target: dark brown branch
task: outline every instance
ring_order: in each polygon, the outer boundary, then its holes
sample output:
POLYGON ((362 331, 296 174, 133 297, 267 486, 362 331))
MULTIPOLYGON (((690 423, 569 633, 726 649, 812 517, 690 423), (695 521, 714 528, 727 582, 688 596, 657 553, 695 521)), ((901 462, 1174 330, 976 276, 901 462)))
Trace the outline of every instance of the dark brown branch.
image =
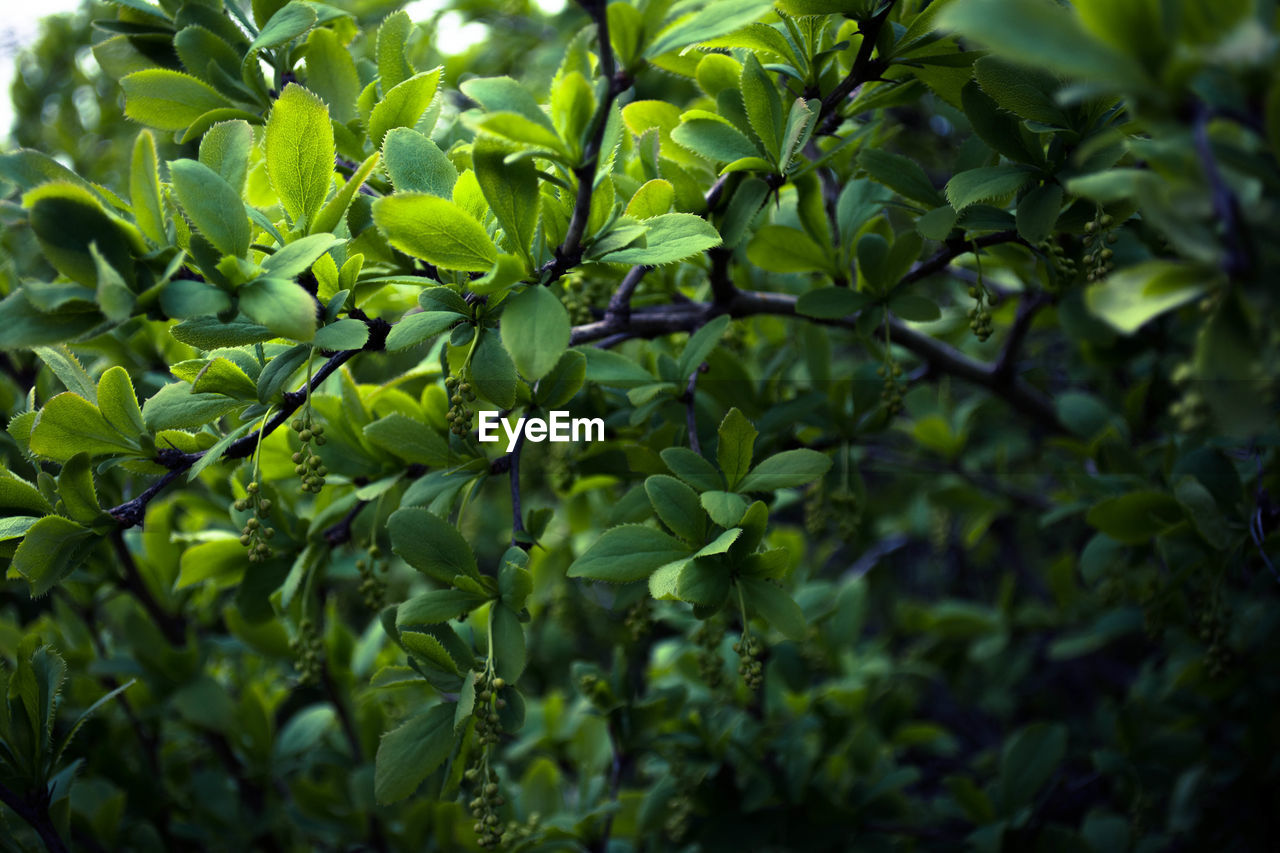
POLYGON ((1222 225, 1226 254, 1223 263, 1224 270, 1232 280, 1251 278, 1255 269, 1255 253, 1249 241, 1247 228, 1243 224, 1243 217, 1238 197, 1224 179, 1214 156, 1207 127, 1213 116, 1208 106, 1199 101, 1195 108, 1194 137, 1196 152, 1209 185, 1215 218, 1222 225))
POLYGON ((1029 293, 1020 300, 1015 318, 1003 349, 994 369, 994 375, 998 380, 1007 382, 1014 377, 1019 353, 1036 315, 1049 301, 1041 293, 1029 293))
POLYGON ((630 301, 641 280, 651 268, 647 266, 636 266, 629 271, 611 297, 605 315, 605 322, 624 324, 630 319, 630 301))
MULTIPOLYGON (((225 460, 246 458, 253 453, 261 439, 286 422, 307 399, 308 389, 314 391, 343 364, 361 350, 343 350, 332 355, 313 376, 309 384, 298 390, 284 394, 280 407, 261 429, 242 437, 229 445, 222 455, 225 460)), ((120 523, 121 530, 142 524, 147 505, 163 490, 204 457, 204 452, 183 454, 167 454, 160 461, 170 469, 163 477, 134 498, 106 511, 120 523)), ((371 330, 371 339, 365 348, 380 348, 386 334, 381 335, 376 347, 371 347, 374 337, 371 330)))
POLYGON ((118 529, 113 531, 109 537, 124 574, 123 588, 135 598, 159 628, 169 643, 177 647, 184 645, 186 641, 185 619, 168 611, 159 604, 151 592, 123 538, 122 530, 118 529))
POLYGON ((890 0, 885 6, 860 28, 862 41, 849 74, 823 99, 816 123, 815 135, 829 135, 834 132, 841 119, 839 110, 851 93, 865 82, 878 78, 888 64, 882 60, 872 61, 872 54, 881 31, 897 1, 890 0))
POLYGON ((601 0, 589 0, 580 3, 596 23, 600 70, 607 83, 605 93, 590 121, 587 140, 583 147, 581 162, 573 171, 578 184, 574 207, 562 243, 555 251, 553 259, 542 267, 543 281, 553 283, 566 272, 581 263, 586 227, 590 217, 591 203, 604 134, 613 104, 617 97, 631 86, 631 80, 625 71, 617 71, 610 39, 606 3, 601 0))
POLYGON ((686 406, 686 416, 690 447, 694 452, 701 455, 701 451, 696 422, 696 385, 698 376, 708 370, 707 362, 702 362, 689 376, 683 399, 686 406))
POLYGON ((511 543, 512 547, 519 547, 525 550, 529 550, 529 543, 523 541, 521 535, 525 533, 522 517, 522 507, 520 478, 520 456, 524 439, 524 434, 522 430, 508 456, 509 460, 509 478, 512 509, 512 528, 511 543))
POLYGON ((55 829, 49 810, 49 791, 29 793, 26 797, 22 797, 0 782, 0 802, 4 803, 35 830, 49 853, 67 853, 68 848, 55 829))

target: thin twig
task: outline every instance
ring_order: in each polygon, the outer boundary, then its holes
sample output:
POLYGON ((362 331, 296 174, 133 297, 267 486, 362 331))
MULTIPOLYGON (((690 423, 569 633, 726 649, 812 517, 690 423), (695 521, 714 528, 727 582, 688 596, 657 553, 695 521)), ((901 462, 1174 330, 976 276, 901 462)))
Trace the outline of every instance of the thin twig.
POLYGON ((701 451, 696 422, 696 385, 698 376, 709 369, 708 364, 704 361, 689 375, 687 385, 683 397, 686 407, 686 416, 690 447, 695 453, 701 455, 701 451))

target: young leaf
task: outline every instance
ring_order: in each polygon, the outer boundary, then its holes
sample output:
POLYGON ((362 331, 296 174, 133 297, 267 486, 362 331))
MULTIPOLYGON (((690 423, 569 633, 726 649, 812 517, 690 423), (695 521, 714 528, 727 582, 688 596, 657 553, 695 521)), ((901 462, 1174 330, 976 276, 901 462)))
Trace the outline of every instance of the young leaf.
POLYGON ((413 69, 406 57, 407 42, 413 27, 413 23, 408 13, 402 9, 387 16, 378 29, 376 45, 376 53, 379 78, 383 93, 386 93, 413 75, 413 69))
POLYGON ((701 253, 720 244, 721 237, 714 227, 701 217, 685 213, 669 213, 645 220, 646 232, 643 238, 644 246, 634 245, 604 254, 600 259, 604 262, 654 266, 678 262, 701 253))
POLYGON ((460 321, 460 315, 450 311, 426 311, 406 316, 395 325, 387 336, 385 346, 388 351, 399 351, 419 344, 431 338, 460 321))
POLYGON ((421 193, 398 193, 379 199, 373 203, 373 220, 392 245, 410 255, 444 268, 468 272, 488 272, 498 258, 498 252, 482 225, 452 201, 421 193))
POLYGON ((121 79, 120 84, 125 96, 125 112, 128 117, 146 126, 165 131, 184 130, 208 111, 233 107, 231 102, 209 85, 189 75, 163 68, 151 68, 133 73, 121 79))
POLYGON ((775 164, 780 162, 783 111, 782 102, 775 83, 764 70, 754 53, 748 55, 743 65, 740 84, 743 99, 751 128, 775 164))
POLYGON ((682 380, 687 378, 711 353, 729 327, 732 319, 726 314, 722 314, 708 322, 690 337, 681 353, 677 363, 677 374, 682 380))
POLYGON ((458 176, 457 169, 440 148, 423 134, 412 129, 403 127, 390 130, 385 137, 383 145, 383 158, 389 176, 397 192, 411 192, 426 193, 446 199, 450 199, 458 176))
POLYGON ((526 665, 526 646, 524 633, 516 613, 505 604, 496 601, 490 608, 490 618, 493 622, 493 649, 496 673, 508 682, 513 683, 520 677, 526 665))
POLYGON ((505 160, 511 149, 491 138, 482 135, 473 143, 472 158, 476 178, 492 212, 505 233, 511 249, 528 259, 538 221, 539 188, 536 168, 532 159, 524 158, 509 163, 505 160))
POLYGON ((432 70, 419 73, 401 82, 389 90, 373 109, 369 120, 368 137, 375 149, 380 149, 387 133, 395 127, 413 127, 427 110, 436 94, 443 68, 438 67, 432 70))
POLYGON ((314 336, 316 324, 315 302, 312 296, 294 281, 275 278, 262 278, 241 287, 237 292, 241 309, 251 318, 277 334, 300 341, 310 341, 314 336))
POLYGON ((147 238, 158 245, 163 245, 168 242, 160 190, 157 155, 154 137, 148 130, 143 130, 136 138, 132 154, 130 174, 130 198, 135 220, 139 228, 147 238))
POLYGON ((185 160, 172 161, 169 165, 173 188, 184 211, 199 231, 223 255, 243 257, 248 253, 251 237, 250 223, 239 194, 217 173, 199 161, 185 160))
POLYGON ((266 166, 269 179, 288 215, 295 224, 311 222, 325 201, 333 175, 335 149, 333 128, 329 116, 328 108, 319 97, 297 84, 289 84, 274 104, 266 125, 265 144, 266 166))
POLYGON ((52 397, 39 412, 30 433, 29 446, 32 453, 58 461, 64 461, 79 452, 85 452, 94 457, 135 452, 137 445, 113 428, 94 404, 73 392, 65 392, 52 397))

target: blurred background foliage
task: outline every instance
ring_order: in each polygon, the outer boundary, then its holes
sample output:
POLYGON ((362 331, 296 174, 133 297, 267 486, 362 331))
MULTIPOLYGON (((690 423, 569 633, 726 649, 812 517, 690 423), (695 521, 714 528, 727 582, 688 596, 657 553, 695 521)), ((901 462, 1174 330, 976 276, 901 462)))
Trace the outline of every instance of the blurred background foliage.
MULTIPOLYGON (((555 510, 555 522, 532 556, 526 724, 506 746, 503 786, 523 848, 627 850, 1268 850, 1280 829, 1280 676, 1269 654, 1279 643, 1277 552, 1276 253, 1280 81, 1275 3, 1121 0, 1087 3, 1083 43, 1049 31, 1030 41, 998 2, 973 2, 964 35, 1018 63, 1055 63, 1075 102, 1121 97, 1126 107, 1091 115, 1096 125, 1127 124, 1093 141, 1107 165, 1058 223, 1068 255, 1084 266, 1086 222, 1118 220, 1117 261, 1191 256, 1231 281, 1126 336, 1087 310, 1082 270, 1014 250, 968 255, 928 293, 943 303, 985 274, 997 296, 993 320, 1003 334, 1016 325, 1016 293, 1040 287, 1056 301, 1031 326, 1024 378, 1052 391, 1062 431, 1045 437, 988 393, 909 359, 903 418, 856 426, 836 397, 865 412, 879 403, 881 359, 819 327, 766 316, 742 322, 710 360, 706 397, 715 412, 737 405, 779 444, 826 442, 836 463, 807 494, 783 494, 772 509, 771 544, 793 555, 793 591, 811 626, 805 640, 770 644, 764 690, 754 695, 733 673, 732 623, 694 620, 684 605, 565 579, 565 570, 606 526, 635 517, 627 454, 615 445, 566 451, 550 444, 525 485, 533 507, 555 510), (1145 28, 1163 9, 1180 27, 1145 28), (615 801, 609 794, 614 773, 627 780, 615 801), (1226 177, 1205 167, 1207 145, 1226 177), (638 746, 620 759, 620 738, 638 746)), ((51 678, 57 667, 34 641, 50 644, 65 662, 66 682, 46 718, 59 734, 109 689, 137 680, 85 723, 57 769, 56 824, 83 849, 474 849, 463 804, 424 796, 375 807, 370 760, 384 731, 435 694, 420 683, 371 688, 370 678, 400 659, 359 599, 361 548, 334 554, 321 645, 336 672, 320 684, 297 685, 292 627, 252 612, 251 595, 217 582, 162 593, 161 611, 183 614, 166 626, 122 594, 98 598, 83 578, 38 600, 15 578, 0 591, 0 648, 15 678, 51 678)), ((93 18, 113 18, 114 8, 99 4, 83 14, 51 18, 19 61, 12 144, 48 153, 90 180, 119 189, 137 127, 124 119, 118 86, 92 60, 93 18)), ((463 0, 423 15, 408 48, 415 68, 442 66, 449 93, 468 77, 515 75, 543 99, 569 42, 591 19, 574 4, 552 14, 525 0, 463 0), (485 38, 458 51, 435 39, 440 15, 487 26, 485 38)), ((915 95, 877 107, 873 144, 920 162, 934 187, 962 169, 998 160, 944 64, 922 67, 915 95)), ((126 541, 140 563, 171 567, 210 557, 203 532, 225 526, 230 484, 161 501, 126 541)), ((196 353, 147 325, 85 351, 87 365, 127 364, 143 399, 168 382, 167 367, 196 353)), ((4 352, 0 402, 9 413, 55 394, 59 380, 35 360, 4 352)), ((0 240, 0 296, 24 278, 52 278, 27 232, 6 228, 0 240)), ((463 531, 484 565, 500 558, 507 534, 505 511, 470 513, 463 531)), ((375 26, 400 3, 330 1, 350 13, 352 53, 372 60, 375 26)), ((635 96, 684 104, 702 96, 695 79, 658 68, 639 77, 635 96)), ((695 289, 706 274, 675 267, 648 278, 638 298, 652 302, 695 289)), ((959 311, 936 334, 982 358, 998 358, 1002 336, 974 343, 959 311)), ((800 279, 740 263, 733 280, 741 289, 802 289, 800 279)), ((415 358, 401 353, 366 369, 361 381, 382 384, 414 370, 415 358)), ((419 576, 397 563, 386 579, 390 600, 408 598, 419 576)), ((37 838, 7 812, 5 848, 35 848, 37 838)), ((160 160, 195 156, 196 146, 160 136, 160 160)), ((876 4, 795 2, 780 7, 864 12, 876 4)), ((375 540, 385 512, 358 521, 353 542, 375 540)), ((287 448, 281 435, 266 464, 287 477, 287 448)), ((582 411, 608 415, 611 401, 592 387, 582 411)), ((8 719, 40 718, 9 689, 8 719)), ((675 428, 644 436, 649 450, 672 444, 675 428)), ((800 215, 788 192, 776 218, 795 225, 800 215)), ((659 340, 647 351, 676 357, 679 346, 659 340)), ((900 227, 916 216, 899 205, 888 216, 900 227)), ((19 447, 5 435, 5 456, 19 461, 19 447)))

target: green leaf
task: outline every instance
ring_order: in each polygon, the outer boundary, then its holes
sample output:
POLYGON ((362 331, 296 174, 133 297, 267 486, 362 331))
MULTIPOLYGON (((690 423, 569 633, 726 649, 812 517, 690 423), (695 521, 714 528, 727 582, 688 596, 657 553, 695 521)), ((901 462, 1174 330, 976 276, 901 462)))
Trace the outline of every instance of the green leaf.
POLYGON ((374 201, 372 209, 374 222, 393 246, 410 255, 444 268, 467 272, 488 272, 498 258, 498 252, 482 225, 452 201, 421 193, 397 193, 374 201))
POLYGON ((656 529, 637 524, 625 524, 608 530, 569 567, 568 577, 582 577, 614 583, 623 583, 645 579, 659 567, 690 554, 691 550, 687 545, 656 529))
POLYGON ((645 480, 644 488, 658 518, 674 533, 690 543, 702 542, 706 532, 706 515, 699 503, 698 494, 690 487, 676 478, 666 475, 652 475, 645 480))
POLYGON ((297 240, 284 246, 262 260, 261 266, 267 276, 278 278, 294 278, 311 268, 318 259, 336 245, 342 242, 340 238, 327 234, 314 234, 297 240))
POLYGON ((688 448, 680 447, 669 447, 660 452, 662 460, 675 475, 699 491, 718 490, 724 487, 723 478, 713 465, 700 455, 688 448))
POLYGON ((193 379, 191 389, 193 393, 216 393, 243 399, 257 399, 257 386, 241 367, 226 358, 219 357, 208 361, 193 379))
POLYGON ((670 213, 653 217, 644 221, 647 230, 641 242, 645 245, 632 245, 606 254, 599 259, 605 262, 654 266, 678 262, 699 254, 722 243, 720 235, 713 226, 701 217, 685 213, 670 213))
POLYGON ((677 375, 683 379, 691 375, 712 352, 731 324, 731 318, 725 313, 709 321, 689 337, 677 362, 677 375))
POLYGON ((130 199, 135 221, 144 235, 154 243, 162 245, 168 242, 160 190, 158 163, 154 138, 150 131, 144 129, 136 138, 131 159, 130 178, 130 199))
POLYGON ((3 542, 23 537, 38 519, 31 516, 2 516, 0 520, 0 542, 3 542))
POLYGON ((744 601, 748 608, 753 611, 790 640, 801 641, 807 633, 807 624, 801 609, 785 590, 775 583, 755 577, 740 577, 736 580, 742 591, 744 601))
POLYGON ((513 685, 523 672, 526 662, 526 646, 524 633, 516 613, 504 603, 495 603, 490 610, 490 618, 493 622, 493 647, 495 670, 498 675, 513 685))
POLYGON ((535 285, 508 299, 502 314, 500 326, 502 341, 521 374, 531 381, 539 379, 555 366, 568 346, 571 334, 571 323, 563 304, 545 287, 535 285))
POLYGON ((783 117, 783 107, 775 81, 769 77, 754 53, 749 53, 743 65, 741 80, 741 91, 750 125, 766 151, 771 155, 775 163, 779 162, 783 117))
POLYGON ((955 210, 960 211, 973 204, 998 200, 1012 196, 1034 179, 1036 173, 1027 167, 1015 165, 999 165, 974 169, 956 174, 946 185, 947 199, 955 210))
POLYGON ((325 201, 333 175, 335 148, 333 129, 326 104, 315 94, 296 84, 289 84, 275 102, 266 125, 265 150, 267 175, 287 214, 294 223, 311 223, 325 201))
POLYGON ((795 449, 781 452, 768 457, 753 469, 738 485, 738 492, 765 491, 808 484, 820 478, 831 467, 831 459, 824 454, 808 449, 795 449))
POLYGON ((316 324, 316 305, 312 296, 298 284, 290 280, 271 278, 262 278, 243 286, 237 292, 241 310, 252 319, 279 335, 301 341, 309 341, 314 337, 316 324))
POLYGON ((439 638, 431 634, 414 631, 405 631, 400 634, 400 640, 408 652, 415 657, 447 673, 458 674, 460 670, 459 665, 439 638))
POLYGON ((1050 236, 1058 218, 1062 203, 1063 191, 1058 183, 1047 183, 1028 193, 1018 204, 1016 213, 1017 229, 1020 236, 1029 243, 1038 244, 1050 236))
POLYGON ((292 0, 272 15, 251 44, 249 50, 250 54, 260 50, 269 49, 283 45, 306 33, 317 22, 317 11, 307 3, 292 0))
POLYGON ((345 123, 356 117, 356 103, 361 90, 359 75, 352 55, 341 42, 334 30, 324 27, 311 30, 305 48, 307 74, 306 79, 307 88, 319 95, 329 106, 330 114, 337 120, 345 123))
POLYGON ((244 257, 248 252, 251 236, 249 221, 239 194, 217 173, 200 162, 192 160, 177 160, 169 164, 173 188, 184 211, 196 227, 218 251, 225 255, 244 257))
POLYGON ((1121 496, 1104 500, 1090 509, 1085 520, 1092 526, 1114 539, 1127 544, 1144 544, 1160 533, 1182 520, 1182 512, 1176 500, 1167 493, 1147 490, 1134 492, 1121 496))
POLYGON ((440 467, 448 465, 450 455, 447 443, 428 425, 399 412, 393 412, 363 427, 363 435, 374 445, 408 462, 440 467))
POLYGON ((974 74, 982 89, 1004 109, 1025 119, 1056 127, 1068 127, 1070 123, 1064 111, 1056 102, 1055 95, 1060 86, 1056 78, 1049 74, 1009 62, 997 56, 985 56, 974 62, 974 74))
POLYGON ((887 306, 890 311, 902 319, 912 322, 930 322, 938 319, 942 316, 940 309, 936 302, 925 297, 910 293, 898 293, 891 298, 887 306))
POLYGON ((628 357, 612 351, 592 347, 581 350, 586 358, 586 380, 606 386, 628 388, 653 383, 655 377, 628 357))
POLYGON ((694 14, 682 16, 660 32, 644 51, 644 57, 651 58, 693 44, 722 36, 742 28, 754 22, 770 10, 773 0, 713 0, 694 14))
MULTIPOLYGON (((109 265, 128 279, 132 280, 134 264, 130 249, 138 232, 126 227, 117 219, 109 214, 95 195, 77 184, 61 181, 46 183, 23 195, 23 206, 28 209, 28 222, 47 261, 61 273, 81 284, 96 289, 99 267, 91 248, 95 246, 109 265)), ((28 299, 32 294, 32 288, 27 288, 28 299)))
POLYGON ((13 555, 11 567, 30 582, 32 597, 42 596, 64 579, 81 563, 98 539, 91 531, 61 516, 51 515, 37 520, 29 529, 13 555))
POLYGON ((151 68, 130 74, 119 81, 126 100, 125 112, 128 117, 146 126, 165 131, 177 131, 185 129, 207 112, 232 107, 231 102, 207 84, 187 74, 167 69, 151 68))
POLYGON ((217 587, 222 588, 240 582, 248 565, 245 549, 236 538, 228 535, 224 538, 199 543, 185 549, 180 559, 178 575, 174 583, 174 589, 179 590, 211 581, 217 587))
POLYGON ((348 318, 339 320, 317 330, 313 342, 318 349, 329 351, 352 350, 360 350, 366 342, 369 336, 369 326, 362 320, 348 318))
POLYGON ((751 465, 754 443, 759 433, 751 422, 744 416, 740 410, 735 407, 730 409, 721 423, 718 430, 717 461, 730 491, 745 477, 751 465))
POLYGON ((564 405, 577 394, 584 383, 586 374, 587 360, 583 353, 576 350, 566 350, 552 369, 538 381, 534 393, 534 402, 543 408, 550 410, 564 405))
POLYGON ((409 719, 400 726, 384 735, 378 747, 375 762, 375 796, 378 804, 388 804, 404 798, 413 793, 421 782, 447 758, 454 746, 453 723, 454 703, 442 703, 409 719))
POLYGON ((742 519, 748 505, 746 499, 734 492, 717 490, 703 492, 700 496, 700 504, 715 524, 725 528, 735 527, 742 519))
POLYGON ((383 145, 383 158, 389 176, 397 192, 419 192, 450 199, 458 176, 457 169, 440 148, 426 136, 411 128, 402 127, 393 129, 386 134, 383 145))
POLYGON ((414 72, 406 57, 407 43, 414 26, 409 14, 402 9, 387 16, 378 28, 376 44, 376 57, 380 83, 384 94, 412 76, 414 72))
POLYGON ((834 271, 834 263, 828 251, 819 245, 805 232, 793 227, 772 224, 763 226, 757 230, 747 247, 747 257, 749 261, 762 269, 773 272, 788 273, 834 271))
POLYGON ((513 249, 528 259, 538 222, 539 188, 536 166, 531 158, 523 158, 507 163, 506 158, 510 151, 504 144, 482 135, 473 143, 472 158, 476 177, 484 196, 513 249))
POLYGON ((448 311, 425 311, 406 316, 396 323, 387 336, 385 347, 389 351, 400 351, 419 344, 437 335, 462 319, 461 315, 448 311))
POLYGON ((155 432, 164 429, 197 429, 228 413, 244 408, 244 401, 217 394, 206 393, 200 394, 191 393, 191 386, 183 381, 164 386, 143 404, 143 414, 149 430, 155 432))
POLYGON ((880 148, 872 148, 868 147, 861 152, 857 162, 875 181, 888 187, 904 197, 932 207, 940 205, 943 199, 921 166, 915 161, 880 148))
POLYGON ((238 195, 243 193, 246 185, 250 157, 254 140, 252 127, 244 120, 234 120, 214 124, 202 137, 199 148, 199 161, 221 176, 238 195))
POLYGON ((517 612, 523 609, 527 600, 533 589, 532 575, 527 567, 529 560, 527 552, 513 545, 504 554, 500 560, 498 575, 498 582, 500 599, 508 607, 517 612))
POLYGON ((729 571, 722 561, 707 559, 693 559, 684 564, 677 577, 675 595, 681 600, 708 607, 720 607, 725 601, 729 593, 731 576, 729 571))
POLYGON ((58 461, 65 461, 78 452, 86 452, 92 457, 134 453, 138 446, 111 426, 97 407, 77 394, 65 392, 52 397, 39 412, 31 430, 29 446, 32 453, 58 461))
POLYGON ((816 289, 802 294, 796 302, 796 310, 798 314, 821 319, 838 319, 849 315, 865 307, 871 300, 870 296, 847 287, 827 287, 816 289))
POLYGON ((423 508, 412 507, 399 509, 388 518, 387 525, 393 551, 414 568, 443 583, 451 583, 454 577, 461 574, 478 580, 480 576, 474 554, 466 541, 454 526, 423 508))
POLYGON ((1020 730, 1006 740, 1001 758, 996 800, 1002 814, 1011 815, 1032 801, 1065 757, 1067 745, 1067 731, 1065 726, 1045 723, 1035 723, 1020 730))
POLYGON ((662 179, 653 179, 642 185, 629 202, 624 215, 640 220, 650 219, 665 214, 670 210, 675 198, 674 188, 670 182, 662 179))
POLYGON ((498 336, 490 331, 485 331, 476 348, 470 364, 470 379, 477 394, 504 409, 512 407, 516 399, 517 375, 515 365, 498 336))
POLYGON ((413 127, 431 105, 439 84, 442 68, 437 68, 416 74, 391 88, 373 109, 369 120, 368 137, 375 149, 380 149, 388 132, 396 127, 413 127))
POLYGON ((351 177, 324 205, 307 230, 313 235, 336 230, 351 204, 356 194, 368 179, 380 160, 380 155, 376 152, 371 155, 359 166, 351 177))
POLYGON ((1194 265, 1172 261, 1153 260, 1112 273, 1102 282, 1087 289, 1085 293, 1086 301, 1091 311, 1122 334, 1132 335, 1148 322, 1158 316, 1201 297, 1222 278, 1219 272, 1194 265))
POLYGON ((480 594, 460 589, 440 589, 422 593, 401 603, 396 610, 396 627, 437 624, 457 618, 483 604, 487 599, 480 594))
POLYGON ((1108 84, 1118 87, 1146 87, 1149 79, 1143 69, 1135 60, 1118 52, 1086 32, 1074 12, 1051 2, 1010 2, 1006 0, 967 0, 947 6, 938 19, 938 27, 956 30, 962 35, 997 52, 1003 59, 1048 71, 1065 77, 1108 84))
POLYGON ((81 452, 74 455, 64 463, 57 479, 58 491, 65 514, 78 523, 91 525, 103 516, 93 479, 93 470, 88 453, 81 452))
POLYGON ((683 119, 680 125, 671 131, 671 139, 689 151, 716 163, 730 163, 742 159, 760 157, 760 151, 740 130, 724 119, 698 117, 683 119))

